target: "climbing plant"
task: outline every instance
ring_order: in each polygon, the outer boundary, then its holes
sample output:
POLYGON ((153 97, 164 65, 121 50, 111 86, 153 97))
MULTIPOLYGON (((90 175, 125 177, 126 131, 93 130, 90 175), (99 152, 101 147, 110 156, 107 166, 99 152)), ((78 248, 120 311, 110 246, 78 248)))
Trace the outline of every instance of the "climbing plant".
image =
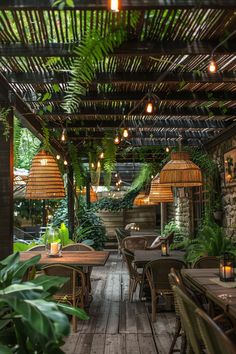
POLYGON ((10 133, 11 126, 10 125, 8 121, 7 117, 10 111, 10 109, 3 108, 1 109, 0 110, 0 122, 3 126, 3 135, 5 136, 6 140, 8 140, 10 133))

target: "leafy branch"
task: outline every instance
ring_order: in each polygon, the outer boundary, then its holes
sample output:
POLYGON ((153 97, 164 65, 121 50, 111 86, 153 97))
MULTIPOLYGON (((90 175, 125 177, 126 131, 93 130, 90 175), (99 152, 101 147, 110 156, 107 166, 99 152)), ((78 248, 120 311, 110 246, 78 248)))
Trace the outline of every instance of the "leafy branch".
POLYGON ((2 108, 0 111, 0 122, 2 122, 3 128, 3 135, 5 136, 6 140, 7 141, 10 135, 10 131, 11 127, 8 121, 7 117, 10 111, 10 109, 2 108))

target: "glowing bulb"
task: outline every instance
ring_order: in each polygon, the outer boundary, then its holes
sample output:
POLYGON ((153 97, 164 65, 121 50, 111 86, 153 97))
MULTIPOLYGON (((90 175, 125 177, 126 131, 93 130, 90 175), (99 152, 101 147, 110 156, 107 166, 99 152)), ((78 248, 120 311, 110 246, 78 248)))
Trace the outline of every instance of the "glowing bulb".
POLYGON ((91 163, 91 167, 94 168, 95 168, 95 167, 94 163, 91 163))
POLYGON ((40 163, 42 166, 46 166, 48 161, 47 159, 42 159, 41 158, 40 163))
POLYGON ((115 12, 119 12, 119 0, 110 0, 110 10, 115 12))
POLYGON ((103 159, 104 157, 104 152, 101 152, 100 156, 99 154, 100 159, 103 159))
POLYGON ((117 135, 114 140, 115 145, 116 144, 119 144, 120 143, 120 139, 118 135, 117 135))
POLYGON ((65 129, 63 129, 61 137, 61 141, 64 142, 66 141, 66 133, 65 129))
POLYGON ((151 175, 151 179, 155 178, 154 177, 154 175, 151 175))
POLYGON ((121 184, 122 182, 121 178, 120 180, 119 178, 118 184, 121 184))
POLYGON ((168 153, 170 151, 169 147, 166 147, 165 151, 168 153))
POLYGON ((129 136, 129 133, 127 128, 126 127, 123 131, 123 137, 126 138, 129 136))
POLYGON ((208 66, 208 69, 210 73, 216 73, 217 71, 217 65, 214 59, 211 59, 211 60, 208 66))
POLYGON ((59 160, 60 160, 60 155, 58 155, 60 154, 56 155, 56 159, 59 160))
POLYGON ((100 160, 99 162, 98 160, 97 167, 98 168, 102 167, 101 166, 100 160))
POLYGON ((118 177, 118 174, 116 172, 115 177, 118 177))
POLYGON ((68 164, 67 160, 64 160, 64 165, 67 166, 68 164))
POLYGON ((146 113, 150 114, 153 113, 153 108, 154 110, 153 103, 149 101, 146 106, 146 113))

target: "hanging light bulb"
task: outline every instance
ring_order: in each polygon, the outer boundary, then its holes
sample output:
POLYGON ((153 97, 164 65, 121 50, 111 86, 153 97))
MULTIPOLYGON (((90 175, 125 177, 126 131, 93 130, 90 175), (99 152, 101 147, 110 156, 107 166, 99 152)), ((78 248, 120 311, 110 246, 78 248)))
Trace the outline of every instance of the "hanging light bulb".
POLYGON ((115 177, 118 177, 118 175, 119 174, 115 173, 115 177))
POLYGON ((64 142, 66 141, 66 131, 67 130, 63 129, 61 137, 61 141, 64 142))
POLYGON ((154 110, 154 106, 152 101, 149 100, 146 105, 145 110, 147 114, 152 114, 154 110))
POLYGON ((100 168, 101 166, 101 164, 99 160, 97 163, 97 168, 100 168))
POLYGON ((123 132, 123 136, 124 138, 128 138, 129 134, 128 129, 126 128, 124 128, 123 132))
POLYGON ((166 147, 165 151, 168 153, 169 153, 170 149, 169 147, 166 147))
POLYGON ((68 164, 67 160, 64 160, 64 165, 67 166, 68 164))
POLYGON ((59 160, 60 160, 60 155, 58 155, 60 154, 56 155, 56 159, 59 160))
POLYGON ((95 166, 95 165, 92 161, 91 165, 91 169, 92 167, 94 170, 95 166))
POLYGON ((216 73, 218 68, 217 67, 216 61, 215 61, 213 57, 212 57, 208 66, 208 71, 211 73, 216 73))
POLYGON ((119 12, 119 0, 110 0, 110 10, 114 12, 119 12))
POLYGON ((114 139, 114 143, 118 145, 120 142, 120 138, 118 134, 119 133, 117 133, 114 139))
POLYGON ((104 158, 104 152, 101 152, 99 156, 101 160, 102 159, 104 158))

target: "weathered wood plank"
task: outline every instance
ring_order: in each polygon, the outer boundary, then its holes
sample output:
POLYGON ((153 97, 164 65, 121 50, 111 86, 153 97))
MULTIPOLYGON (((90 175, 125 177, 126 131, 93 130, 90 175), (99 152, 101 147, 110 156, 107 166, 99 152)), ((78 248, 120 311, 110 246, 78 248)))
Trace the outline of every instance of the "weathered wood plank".
MULTIPOLYGON (((150 334, 139 334, 138 337, 139 344, 140 350, 140 354, 157 354, 158 352, 156 348, 155 342, 153 336, 150 334)), ((164 353, 167 354, 167 351, 164 353)))
POLYGON ((104 354, 127 354, 125 347, 125 335, 121 334, 112 335, 108 334, 106 335, 105 348, 104 354))

